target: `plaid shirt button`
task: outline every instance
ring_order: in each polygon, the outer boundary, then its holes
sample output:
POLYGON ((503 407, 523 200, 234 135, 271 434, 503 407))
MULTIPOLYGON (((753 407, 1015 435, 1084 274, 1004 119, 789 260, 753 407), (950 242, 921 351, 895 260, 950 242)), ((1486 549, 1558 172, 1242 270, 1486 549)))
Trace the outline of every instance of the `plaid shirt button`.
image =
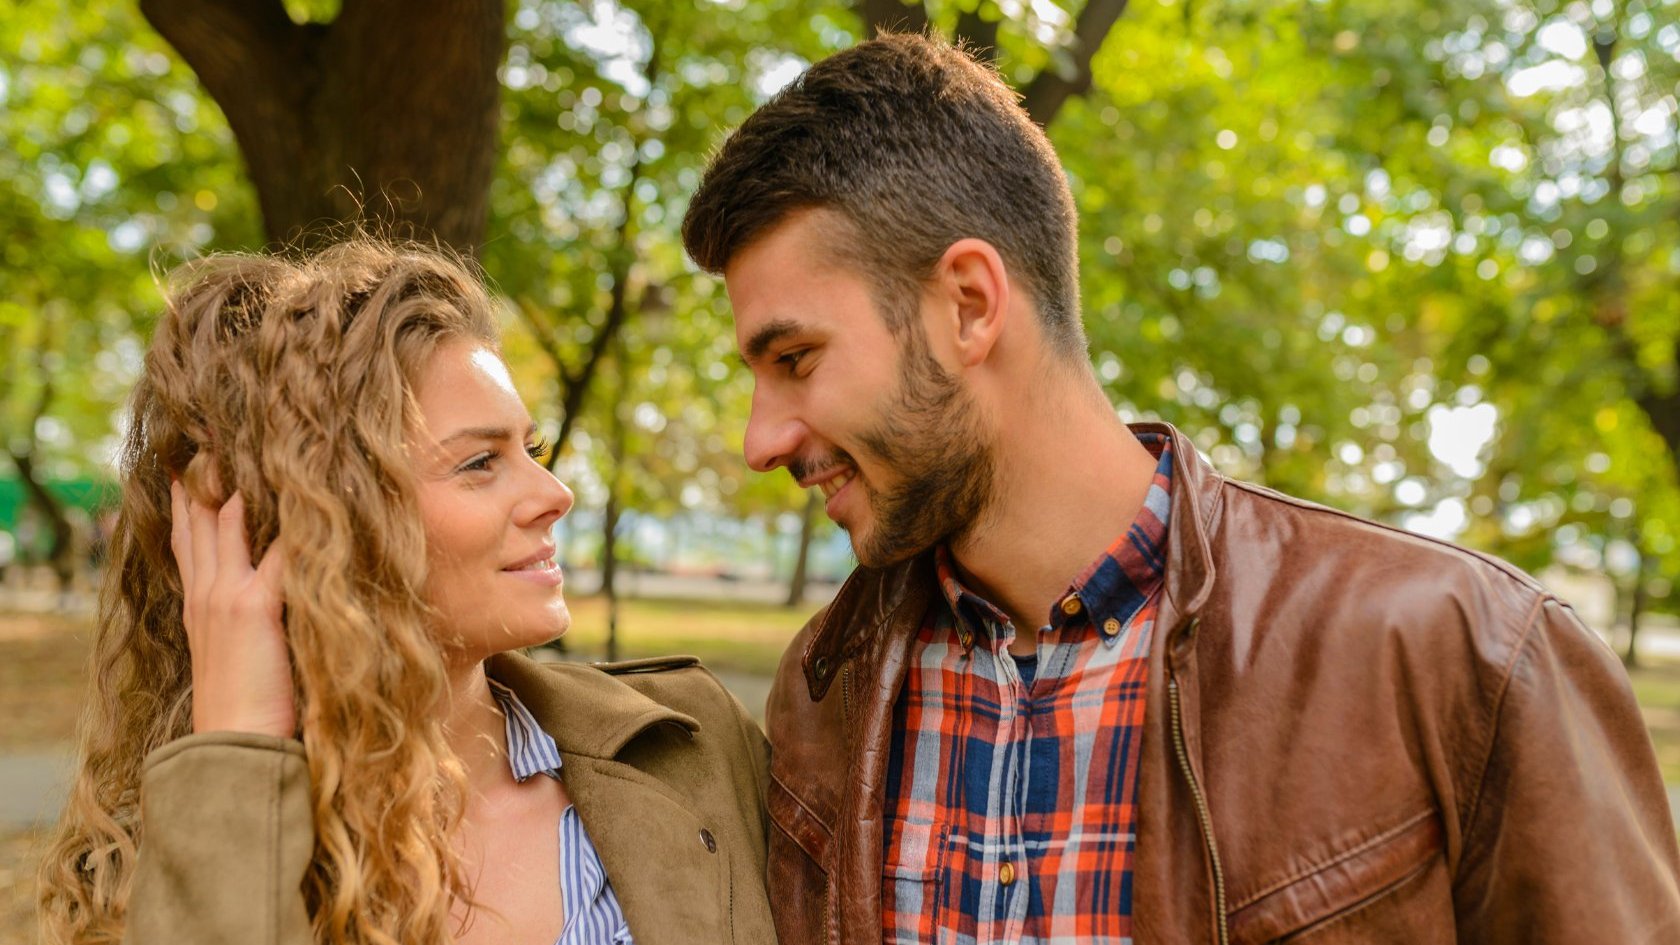
POLYGON ((1001 885, 1006 886, 1012 885, 1016 877, 1016 872, 1014 867, 1010 862, 1005 862, 999 867, 998 876, 998 880, 1001 885))
POLYGON ((1064 614, 1071 616, 1077 615, 1083 606, 1078 596, 1070 595, 1062 600, 1060 607, 1064 614))
POLYGON ((1104 620, 1102 627, 1103 634, 1109 637, 1113 637, 1117 635, 1121 632, 1122 626, 1118 619, 1111 617, 1104 620))

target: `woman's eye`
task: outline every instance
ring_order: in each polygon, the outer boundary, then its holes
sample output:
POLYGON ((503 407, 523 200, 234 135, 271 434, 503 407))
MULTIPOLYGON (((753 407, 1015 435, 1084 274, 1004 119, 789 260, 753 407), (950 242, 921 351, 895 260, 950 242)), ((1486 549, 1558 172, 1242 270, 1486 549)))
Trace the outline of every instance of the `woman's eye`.
POLYGON ((488 451, 472 458, 460 467, 460 471, 487 471, 491 463, 499 454, 494 451, 488 451))
POLYGON ((525 447, 526 452, 532 459, 540 462, 547 457, 551 450, 551 443, 546 439, 541 439, 525 447))

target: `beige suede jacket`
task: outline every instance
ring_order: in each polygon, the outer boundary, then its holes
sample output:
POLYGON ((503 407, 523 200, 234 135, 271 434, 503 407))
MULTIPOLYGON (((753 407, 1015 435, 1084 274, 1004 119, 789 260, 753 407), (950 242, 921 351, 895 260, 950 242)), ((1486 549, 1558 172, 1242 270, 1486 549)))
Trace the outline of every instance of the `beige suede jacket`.
MULTIPOLYGON (((538 663, 508 653, 490 660, 489 675, 510 687, 560 747, 565 784, 592 839, 638 945, 775 942, 765 884, 767 826, 764 811, 767 759, 764 736, 734 698, 691 657, 636 661, 604 667, 538 663)), ((184 737, 148 757, 142 787, 143 839, 124 940, 135 945, 304 945, 313 939, 300 888, 313 845, 307 767, 300 742, 261 736, 217 733, 184 737)))

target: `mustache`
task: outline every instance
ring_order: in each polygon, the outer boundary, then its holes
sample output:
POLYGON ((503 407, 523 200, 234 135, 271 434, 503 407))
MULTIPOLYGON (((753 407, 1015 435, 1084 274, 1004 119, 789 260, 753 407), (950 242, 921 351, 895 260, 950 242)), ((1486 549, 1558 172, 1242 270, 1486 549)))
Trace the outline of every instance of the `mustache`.
POLYGON ((816 456, 799 457, 790 461, 787 466, 790 473, 797 482, 802 482, 839 466, 846 465, 856 469, 857 465, 849 454, 838 450, 833 452, 816 456))

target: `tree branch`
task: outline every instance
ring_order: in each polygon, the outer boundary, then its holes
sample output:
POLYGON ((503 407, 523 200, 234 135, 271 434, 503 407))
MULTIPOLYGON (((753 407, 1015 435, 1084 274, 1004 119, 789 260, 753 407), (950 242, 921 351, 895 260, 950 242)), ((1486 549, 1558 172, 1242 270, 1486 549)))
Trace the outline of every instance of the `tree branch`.
POLYGON ((322 34, 321 28, 292 23, 280 0, 141 0, 140 9, 147 20, 189 65, 225 115, 249 169, 266 222, 285 218, 284 208, 293 202, 286 185, 298 175, 304 158, 306 107, 320 81, 314 53, 322 34))
POLYGON ((973 11, 966 11, 961 14, 956 25, 955 39, 967 41, 971 51, 978 59, 995 63, 997 58, 997 38, 1001 14, 995 16, 989 19, 981 15, 981 9, 987 5, 987 0, 982 0, 973 11))
POLYGON ((1091 62, 1126 6, 1128 0, 1089 0, 1076 18, 1073 39, 1063 51, 1071 60, 1060 67, 1051 66, 1035 77, 1023 94, 1023 103, 1030 116, 1042 126, 1048 126, 1068 99, 1087 92, 1092 82, 1091 62))
POLYGON ((923 3, 912 0, 856 0, 853 5, 854 11, 864 22, 864 39, 872 38, 883 30, 895 32, 923 32, 928 28, 929 18, 923 3))
MULTIPOLYGON (((633 225, 635 214, 635 190, 642 176, 643 164, 642 153, 643 135, 637 135, 633 141, 634 155, 621 195, 622 217, 616 232, 614 248, 609 259, 611 282, 606 317, 593 338, 586 358, 575 374, 567 374, 561 367, 561 426, 548 459, 549 469, 553 468, 583 410, 595 375, 609 348, 618 337, 630 313, 627 301, 629 271, 634 260, 633 225)), ((651 89, 657 83, 660 72, 659 59, 660 47, 656 38, 643 74, 651 89)))
POLYGON ((268 95, 283 91, 298 64, 310 30, 291 21, 281 0, 140 0, 140 11, 157 32, 180 54, 217 102, 268 95))
POLYGON ((1676 381, 1674 389, 1662 394, 1653 390, 1649 378, 1645 379, 1644 387, 1635 400, 1654 428, 1662 438, 1677 462, 1680 463, 1680 342, 1675 342, 1672 360, 1676 381))

